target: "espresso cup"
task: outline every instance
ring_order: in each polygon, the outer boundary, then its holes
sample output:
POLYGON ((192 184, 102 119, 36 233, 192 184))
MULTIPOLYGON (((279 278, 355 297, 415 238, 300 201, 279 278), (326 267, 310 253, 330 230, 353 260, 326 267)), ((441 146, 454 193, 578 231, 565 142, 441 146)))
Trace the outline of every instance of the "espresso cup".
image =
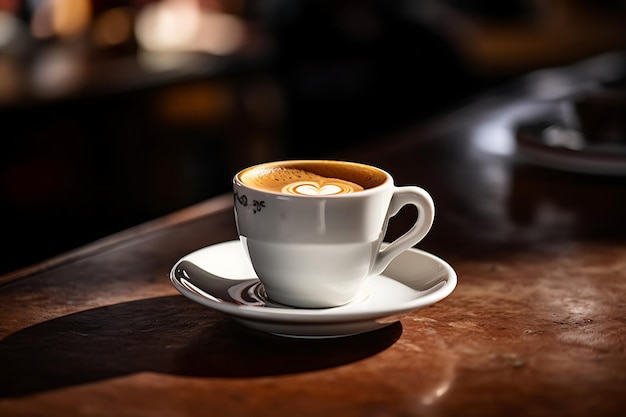
POLYGON ((378 168, 354 162, 322 160, 292 160, 266 163, 250 167, 237 173, 234 178, 234 211, 239 236, 269 299, 275 302, 295 307, 310 308, 334 307, 348 303, 358 294, 368 276, 380 274, 396 256, 419 242, 430 231, 434 218, 434 206, 431 196, 424 190, 416 186, 395 187, 392 175, 378 168), (392 242, 383 244, 389 219, 406 205, 414 205, 418 211, 417 220, 407 232, 392 242))

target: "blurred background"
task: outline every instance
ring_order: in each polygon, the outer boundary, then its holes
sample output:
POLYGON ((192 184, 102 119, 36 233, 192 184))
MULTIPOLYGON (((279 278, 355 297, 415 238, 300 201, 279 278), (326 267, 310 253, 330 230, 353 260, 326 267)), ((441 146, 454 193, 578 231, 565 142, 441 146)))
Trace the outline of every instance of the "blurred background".
POLYGON ((626 1, 524 0, 0 0, 0 223, 5 247, 0 258, 0 273, 8 272, 230 190, 231 175, 247 165, 272 159, 324 157, 342 149, 377 141, 387 134, 459 106, 480 93, 538 69, 569 64, 600 54, 623 50, 626 42, 626 1))

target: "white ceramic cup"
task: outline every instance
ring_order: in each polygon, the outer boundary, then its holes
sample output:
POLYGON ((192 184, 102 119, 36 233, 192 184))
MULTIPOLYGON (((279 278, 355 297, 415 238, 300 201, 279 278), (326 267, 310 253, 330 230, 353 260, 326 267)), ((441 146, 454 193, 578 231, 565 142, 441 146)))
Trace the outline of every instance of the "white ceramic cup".
POLYGON ((302 308, 318 308, 338 306, 350 302, 359 292, 368 276, 380 274, 397 255, 418 243, 430 231, 434 218, 434 206, 432 198, 424 189, 414 186, 396 187, 390 174, 378 168, 352 162, 336 161, 280 161, 259 165, 242 170, 234 177, 235 217, 239 236, 268 297, 275 302, 302 308), (292 195, 260 188, 242 180, 260 170, 282 166, 329 164, 336 170, 369 169, 380 179, 370 188, 348 194, 332 195, 292 195), (404 205, 414 205, 418 211, 417 220, 406 233, 391 243, 382 245, 388 222, 404 205))

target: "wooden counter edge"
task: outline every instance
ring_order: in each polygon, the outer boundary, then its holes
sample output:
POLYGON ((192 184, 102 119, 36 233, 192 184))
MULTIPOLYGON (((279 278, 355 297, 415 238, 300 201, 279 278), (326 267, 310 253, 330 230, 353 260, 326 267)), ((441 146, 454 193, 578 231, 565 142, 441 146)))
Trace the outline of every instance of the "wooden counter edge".
POLYGON ((231 193, 222 195, 217 196, 174 212, 113 234, 67 252, 43 261, 8 273, 0 277, 0 288, 11 283, 33 276, 37 274, 84 258, 113 246, 137 237, 148 234, 175 224, 179 224, 228 209, 233 209, 233 198, 231 193))

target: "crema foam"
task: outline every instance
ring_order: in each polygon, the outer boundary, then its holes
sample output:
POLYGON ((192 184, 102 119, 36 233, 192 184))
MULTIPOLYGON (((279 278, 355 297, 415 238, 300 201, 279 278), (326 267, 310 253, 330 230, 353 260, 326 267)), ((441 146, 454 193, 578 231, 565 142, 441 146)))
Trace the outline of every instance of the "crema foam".
POLYGON ((310 196, 328 196, 346 194, 357 192, 380 185, 386 180, 385 175, 380 171, 371 167, 359 164, 337 161, 285 161, 287 162, 265 164, 250 168, 240 174, 239 179, 246 185, 266 191, 276 192, 293 195, 310 196))

